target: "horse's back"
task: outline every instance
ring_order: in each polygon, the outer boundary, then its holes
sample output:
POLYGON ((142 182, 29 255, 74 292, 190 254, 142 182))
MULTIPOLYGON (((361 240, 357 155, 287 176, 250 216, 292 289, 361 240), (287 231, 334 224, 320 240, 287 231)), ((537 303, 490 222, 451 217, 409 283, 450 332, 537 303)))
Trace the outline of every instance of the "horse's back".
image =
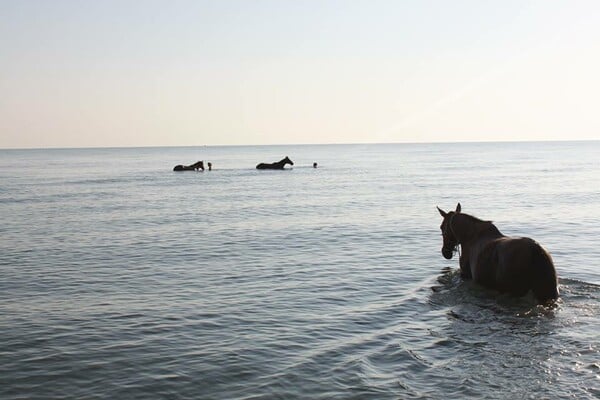
POLYGON ((284 169, 283 166, 278 163, 261 163, 256 166, 256 169, 284 169))
POLYGON ((531 238, 522 237, 514 238, 504 237, 496 241, 495 255, 497 264, 496 275, 497 285, 500 290, 521 296, 532 290, 537 299, 543 303, 558 298, 557 277, 552 258, 542 246, 531 238))
POLYGON ((180 165, 182 164, 176 165, 173 169, 173 171, 183 171, 196 170, 200 169, 204 170, 204 166, 203 161, 199 161, 191 165, 180 165))

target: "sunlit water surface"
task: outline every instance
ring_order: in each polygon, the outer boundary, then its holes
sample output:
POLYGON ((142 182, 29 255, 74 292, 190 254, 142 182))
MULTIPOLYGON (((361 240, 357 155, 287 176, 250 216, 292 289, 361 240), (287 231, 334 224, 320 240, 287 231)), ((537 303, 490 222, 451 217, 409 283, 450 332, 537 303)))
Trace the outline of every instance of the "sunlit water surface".
POLYGON ((228 147, 0 151, 0 399, 323 399, 486 398, 490 399, 559 398, 600 398, 600 142, 546 143, 228 147), (513 300, 462 281, 456 272, 458 260, 447 261, 441 257, 440 217, 434 206, 451 209, 460 201, 465 212, 494 221, 504 234, 534 237, 552 253, 560 278, 561 298, 556 309, 537 308, 530 299, 513 300), (174 173, 172 166, 202 159, 213 162, 214 171, 174 173), (286 171, 256 171, 255 163, 277 161, 287 155, 296 163, 286 171))

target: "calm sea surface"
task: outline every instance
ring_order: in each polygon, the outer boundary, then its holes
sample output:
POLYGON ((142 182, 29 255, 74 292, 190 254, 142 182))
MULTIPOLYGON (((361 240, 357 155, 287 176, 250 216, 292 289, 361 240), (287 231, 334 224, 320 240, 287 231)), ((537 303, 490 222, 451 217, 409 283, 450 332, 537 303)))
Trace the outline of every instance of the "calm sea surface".
POLYGON ((0 399, 454 399, 471 398, 504 399, 600 399, 600 142, 548 143, 294 146, 39 150, 0 150, 0 399), (552 253, 560 278, 561 300, 553 311, 535 306, 530 299, 511 299, 462 281, 457 274, 458 261, 441 257, 440 217, 434 206, 452 210, 460 200, 464 212, 494 221, 503 234, 534 237, 552 253), (286 171, 256 171, 256 163, 276 161, 288 155, 296 164, 286 171), (211 160, 214 171, 174 173, 173 165, 211 160))

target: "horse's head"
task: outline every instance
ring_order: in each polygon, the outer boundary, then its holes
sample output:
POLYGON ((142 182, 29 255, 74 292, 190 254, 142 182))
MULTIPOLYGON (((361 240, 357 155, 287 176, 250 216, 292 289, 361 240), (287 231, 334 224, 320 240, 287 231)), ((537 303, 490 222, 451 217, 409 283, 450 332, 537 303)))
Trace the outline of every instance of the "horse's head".
POLYGON ((456 236, 455 232, 453 228, 453 221, 455 216, 460 213, 461 209, 460 203, 458 203, 455 211, 446 212, 438 207, 437 208, 440 214, 443 218, 442 224, 440 226, 442 233, 443 242, 443 246, 441 250, 443 257, 450 260, 453 256, 455 248, 460 244, 456 236))
POLYGON ((287 164, 294 165, 294 163, 290 160, 288 156, 287 156, 282 160, 284 161, 284 165, 287 164))

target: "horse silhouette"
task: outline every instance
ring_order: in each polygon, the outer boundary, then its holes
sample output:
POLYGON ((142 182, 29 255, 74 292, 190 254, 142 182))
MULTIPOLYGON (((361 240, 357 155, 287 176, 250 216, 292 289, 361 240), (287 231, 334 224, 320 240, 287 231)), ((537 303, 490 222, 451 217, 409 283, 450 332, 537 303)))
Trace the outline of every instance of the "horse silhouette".
POLYGON ((173 169, 173 171, 184 171, 197 170, 202 169, 200 170, 204 171, 204 165, 203 161, 199 161, 195 163, 187 166, 183 165, 176 165, 173 169))
POLYGON ((543 247, 531 238, 523 237, 508 237, 502 234, 491 221, 484 221, 470 215, 461 213, 461 206, 459 202, 455 211, 445 212, 438 207, 438 211, 443 218, 440 228, 442 232, 443 240, 442 255, 447 259, 451 259, 459 245, 461 249, 459 261, 461 276, 465 279, 470 279, 483 286, 516 296, 524 296, 531 290, 536 298, 540 303, 545 304, 557 299, 559 295, 557 283, 557 276, 551 256, 543 247))
POLYGON ((277 162, 273 163, 261 163, 256 166, 256 169, 284 169, 285 165, 287 164, 294 165, 294 163, 286 156, 285 158, 277 162))

